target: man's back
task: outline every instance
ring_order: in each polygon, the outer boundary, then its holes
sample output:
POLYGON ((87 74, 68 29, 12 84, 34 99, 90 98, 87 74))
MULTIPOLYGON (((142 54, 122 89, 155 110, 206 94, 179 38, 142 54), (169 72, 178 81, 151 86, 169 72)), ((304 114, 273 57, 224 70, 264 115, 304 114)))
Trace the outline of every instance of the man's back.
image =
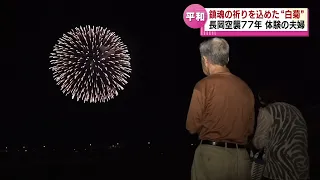
POLYGON ((229 60, 229 45, 226 40, 219 38, 213 38, 200 44, 201 63, 203 72, 207 77, 198 82, 194 88, 190 104, 186 125, 187 130, 192 134, 196 133, 199 134, 200 143, 195 152, 192 168, 192 179, 195 180, 246 180, 250 179, 250 159, 244 145, 247 141, 248 136, 253 132, 254 122, 254 97, 249 87, 239 78, 230 73, 227 67, 229 60))
POLYGON ((239 78, 229 72, 220 72, 207 77, 198 82, 194 90, 200 92, 204 105, 201 111, 202 116, 199 123, 201 126, 199 133, 199 138, 202 140, 207 140, 229 142, 241 144, 247 144, 247 137, 253 132, 254 122, 254 97, 252 92, 245 82, 244 82, 239 78))

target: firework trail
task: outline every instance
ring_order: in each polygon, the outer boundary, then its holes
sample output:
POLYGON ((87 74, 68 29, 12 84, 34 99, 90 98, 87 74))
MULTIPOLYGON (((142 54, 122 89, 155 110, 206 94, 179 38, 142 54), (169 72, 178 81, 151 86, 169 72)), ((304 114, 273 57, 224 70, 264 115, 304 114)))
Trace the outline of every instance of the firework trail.
POLYGON ((71 94, 72 98, 86 102, 94 103, 101 102, 106 102, 118 95, 118 91, 124 89, 124 85, 128 83, 127 80, 130 76, 131 70, 130 62, 131 58, 126 45, 122 42, 120 37, 106 28, 86 26, 84 27, 76 28, 65 34, 59 39, 57 44, 54 46, 53 51, 50 56, 50 62, 52 66, 50 68, 53 72, 54 79, 61 88, 61 91, 66 95, 71 94))

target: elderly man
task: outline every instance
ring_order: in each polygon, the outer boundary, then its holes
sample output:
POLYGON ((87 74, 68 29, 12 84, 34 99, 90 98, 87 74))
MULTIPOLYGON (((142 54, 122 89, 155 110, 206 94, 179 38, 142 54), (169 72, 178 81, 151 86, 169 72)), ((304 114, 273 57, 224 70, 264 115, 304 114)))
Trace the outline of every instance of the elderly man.
POLYGON ((195 152, 192 168, 192 180, 250 180, 250 161, 248 153, 245 147, 249 135, 253 134, 254 124, 254 95, 246 83, 236 76, 231 73, 226 66, 229 61, 229 46, 225 39, 218 38, 214 38, 204 42, 200 46, 200 50, 202 61, 203 72, 207 77, 199 81, 194 88, 189 109, 186 125, 187 130, 192 134, 197 133, 201 141, 195 152))

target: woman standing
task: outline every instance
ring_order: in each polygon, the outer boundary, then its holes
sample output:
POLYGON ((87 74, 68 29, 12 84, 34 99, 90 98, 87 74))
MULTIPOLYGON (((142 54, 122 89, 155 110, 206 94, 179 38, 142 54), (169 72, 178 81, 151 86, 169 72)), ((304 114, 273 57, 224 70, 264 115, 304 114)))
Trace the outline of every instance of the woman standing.
POLYGON ((309 169, 308 146, 308 136, 306 123, 300 111, 294 106, 284 102, 280 102, 275 93, 264 91, 259 94, 259 100, 262 106, 259 110, 257 121, 257 128, 253 140, 254 146, 258 149, 264 149, 265 153, 265 165, 262 179, 269 180, 305 180, 309 179, 309 169))

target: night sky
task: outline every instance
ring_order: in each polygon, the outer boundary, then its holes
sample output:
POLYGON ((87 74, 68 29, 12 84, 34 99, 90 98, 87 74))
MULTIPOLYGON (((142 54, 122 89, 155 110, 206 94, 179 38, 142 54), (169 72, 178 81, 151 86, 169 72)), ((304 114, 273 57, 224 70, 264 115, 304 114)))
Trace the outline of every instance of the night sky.
MULTIPOLYGON (((185 25, 182 16, 184 9, 193 2, 157 5, 150 1, 133 4, 121 2, 91 1, 72 3, 54 1, 41 4, 28 4, 33 9, 25 9, 21 4, 17 10, 20 15, 15 26, 16 43, 9 61, 13 61, 14 66, 3 66, 7 76, 3 80, 7 85, 3 94, 5 107, 1 125, 1 132, 2 142, 11 144, 28 143, 84 143, 95 142, 100 143, 117 141, 134 142, 139 142, 151 140, 169 144, 178 139, 186 142, 194 138, 185 129, 185 122, 192 91, 195 83, 205 76, 202 72, 198 47, 201 42, 207 38, 201 38, 199 30, 191 29, 185 25), (63 33, 81 25, 91 25, 107 27, 118 34, 127 45, 131 54, 133 72, 128 84, 118 97, 107 103, 93 104, 78 102, 62 94, 52 77, 52 73, 49 69, 49 55, 52 51, 54 45, 63 33)), ((318 58, 315 53, 316 35, 311 28, 311 38, 226 38, 230 45, 230 62, 229 67, 231 72, 243 79, 255 92, 260 86, 271 84, 276 88, 283 87, 289 91, 291 98, 301 106, 305 107, 317 104, 319 97, 318 89, 316 81, 318 76, 316 62, 318 58)), ((200 3, 205 7, 217 7, 215 2, 200 3)))

